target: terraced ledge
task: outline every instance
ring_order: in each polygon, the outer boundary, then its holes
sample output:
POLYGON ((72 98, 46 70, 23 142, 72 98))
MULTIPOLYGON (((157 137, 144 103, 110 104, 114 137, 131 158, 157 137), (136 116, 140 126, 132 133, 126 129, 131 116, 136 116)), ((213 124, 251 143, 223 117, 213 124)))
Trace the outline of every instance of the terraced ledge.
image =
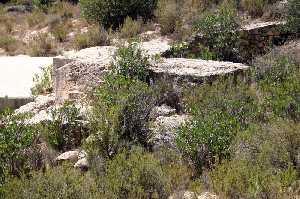
POLYGON ((156 78, 175 78, 180 81, 195 82, 203 82, 208 76, 209 78, 223 75, 237 73, 243 71, 249 68, 249 66, 243 64, 230 62, 225 62, 206 60, 195 59, 174 58, 164 59, 150 68, 156 78))

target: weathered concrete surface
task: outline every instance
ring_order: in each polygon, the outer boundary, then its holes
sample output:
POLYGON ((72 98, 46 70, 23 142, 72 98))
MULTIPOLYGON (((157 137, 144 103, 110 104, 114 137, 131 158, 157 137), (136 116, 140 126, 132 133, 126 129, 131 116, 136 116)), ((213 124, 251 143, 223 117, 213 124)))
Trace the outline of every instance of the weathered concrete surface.
POLYGON ((30 88, 34 87, 33 86, 33 78, 35 74, 41 72, 41 67, 53 64, 53 58, 49 57, 38 57, 18 56, 15 57, 0 57, 0 97, 8 96, 10 98, 31 98, 31 93, 30 88))
POLYGON ((31 101, 32 101, 31 90, 34 84, 33 79, 34 75, 41 72, 41 67, 47 66, 52 64, 52 58, 48 57, 37 57, 19 56, 14 57, 0 57, 0 109, 6 108, 10 108, 14 109, 19 107, 31 101))

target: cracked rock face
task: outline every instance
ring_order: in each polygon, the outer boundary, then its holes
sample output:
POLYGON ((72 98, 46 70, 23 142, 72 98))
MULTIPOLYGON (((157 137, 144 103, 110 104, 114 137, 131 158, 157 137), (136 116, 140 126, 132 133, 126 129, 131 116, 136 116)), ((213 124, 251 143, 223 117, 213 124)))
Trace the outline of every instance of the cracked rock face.
POLYGON ((175 109, 171 109, 173 108, 163 105, 162 106, 154 108, 151 114, 153 116, 152 118, 156 116, 156 117, 153 122, 150 129, 152 135, 149 141, 150 144, 153 145, 154 150, 164 146, 176 149, 176 145, 175 141, 176 137, 176 130, 182 125, 189 120, 189 116, 187 115, 182 115, 176 114, 175 109))

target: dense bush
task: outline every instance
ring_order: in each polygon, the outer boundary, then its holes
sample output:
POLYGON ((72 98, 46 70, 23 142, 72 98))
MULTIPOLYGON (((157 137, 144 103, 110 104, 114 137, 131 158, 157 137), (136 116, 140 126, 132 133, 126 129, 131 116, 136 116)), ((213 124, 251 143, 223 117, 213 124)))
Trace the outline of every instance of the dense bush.
POLYGON ((208 51, 213 53, 218 56, 219 59, 224 60, 231 60, 237 59, 238 55, 238 42, 239 36, 238 32, 239 26, 236 20, 236 13, 234 9, 230 5, 223 5, 218 9, 216 13, 209 13, 204 15, 200 20, 196 22, 195 27, 195 32, 200 36, 199 41, 208 51))
POLYGON ((25 115, 15 115, 9 112, 5 112, 0 115, 0 198, 2 193, 2 186, 8 176, 11 175, 20 176, 23 172, 28 171, 31 167, 30 160, 35 159, 31 156, 29 148, 34 142, 37 134, 37 132, 34 127, 30 125, 26 125, 25 122, 26 118, 29 118, 25 115))
POLYGON ((204 85, 197 89, 193 90, 188 89, 190 93, 185 100, 188 104, 187 111, 194 115, 193 120, 180 128, 177 137, 177 144, 183 153, 188 155, 194 162, 201 172, 202 167, 209 167, 225 158, 230 158, 230 153, 229 149, 232 141, 237 133, 241 130, 247 128, 249 124, 259 119, 263 119, 263 115, 260 113, 260 109, 257 98, 242 81, 237 83, 240 85, 235 85, 229 80, 220 81, 211 85, 204 85))
POLYGON ((265 104, 268 108, 272 112, 277 115, 286 118, 290 118, 296 121, 300 121, 300 83, 299 79, 300 75, 300 66, 287 57, 278 55, 275 50, 269 54, 257 60, 255 65, 254 74, 255 79, 258 83, 259 88, 264 94, 264 100, 265 104))
POLYGON ((120 47, 117 52, 115 60, 115 62, 113 65, 113 69, 116 74, 119 74, 127 78, 137 79, 143 81, 149 81, 149 75, 150 57, 140 48, 138 43, 134 42, 130 43, 128 47, 120 47))
POLYGON ((57 167, 44 172, 46 173, 40 172, 33 173, 29 179, 25 175, 20 179, 11 179, 5 186, 5 198, 10 199, 16 199, 14 198, 25 199, 29 198, 32 199, 38 199, 43 198, 47 199, 60 198, 70 198, 91 199, 102 198, 98 189, 97 184, 94 178, 88 174, 83 175, 76 170, 69 168, 57 167))
POLYGON ((144 144, 145 136, 147 118, 152 107, 151 103, 153 103, 151 97, 146 96, 150 91, 146 84, 137 80, 128 79, 122 76, 108 75, 105 80, 105 83, 97 89, 94 97, 93 112, 92 116, 93 124, 93 132, 86 143, 90 149, 91 153, 102 154, 103 157, 111 157, 123 148, 129 146, 129 144, 144 144), (138 102, 136 99, 142 100, 138 102), (139 111, 138 108, 142 108, 139 111))
POLYGON ((78 33, 76 34, 74 39, 72 42, 73 47, 77 50, 95 46, 102 46, 109 45, 110 43, 109 36, 107 32, 100 26, 95 26, 90 28, 89 28, 87 32, 85 33, 78 33))
POLYGON ((137 19, 137 17, 141 17, 146 20, 152 17, 154 9, 156 8, 157 0, 142 0, 138 1, 130 0, 113 0, 115 1, 107 0, 79 0, 80 6, 83 16, 88 19, 93 20, 97 22, 107 28, 117 28, 124 22, 125 18, 129 16, 133 19, 137 19))
POLYGON ((215 191, 229 198, 292 198, 296 194, 296 181, 299 175, 299 162, 295 160, 300 148, 299 125, 289 121, 279 121, 277 120, 266 126, 253 126, 246 131, 239 134, 232 148, 234 152, 234 158, 229 162, 225 162, 221 165, 211 172, 211 180, 215 191))
POLYGON ((123 38, 131 38, 135 37, 140 33, 142 32, 143 21, 141 19, 135 20, 127 16, 124 22, 120 27, 120 36, 123 38))
POLYGON ((83 138, 87 137, 88 132, 80 121, 79 112, 80 110, 73 104, 67 101, 63 106, 57 109, 52 110, 51 114, 52 116, 52 121, 47 122, 43 126, 42 132, 46 140, 50 145, 56 149, 66 151, 64 150, 69 150, 80 146, 83 138))
POLYGON ((287 25, 289 29, 290 30, 295 33, 299 33, 300 31, 300 2, 297 0, 288 0, 288 6, 287 21, 288 21, 287 25))
POLYGON ((28 54, 30 54, 32 56, 42 56, 40 57, 48 56, 52 56, 57 54, 56 44, 55 43, 52 38, 51 39, 47 33, 41 33, 34 37, 28 44, 28 54))

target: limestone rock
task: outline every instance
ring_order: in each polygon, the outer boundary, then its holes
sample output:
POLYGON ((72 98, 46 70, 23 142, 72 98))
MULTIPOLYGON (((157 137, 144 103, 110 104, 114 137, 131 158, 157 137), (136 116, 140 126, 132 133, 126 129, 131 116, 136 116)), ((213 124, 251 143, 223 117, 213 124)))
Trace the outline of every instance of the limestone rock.
POLYGON ((87 170, 89 167, 89 163, 87 159, 88 158, 81 158, 83 159, 79 159, 74 165, 74 168, 78 168, 82 170, 87 170))
POLYGON ((184 81, 191 82, 199 82, 203 81, 206 77, 210 77, 227 74, 234 73, 248 69, 250 67, 243 64, 238 63, 226 62, 215 61, 209 60, 194 59, 176 58, 171 58, 167 59, 163 59, 150 68, 155 74, 156 78, 165 77, 172 78, 184 81))
POLYGON ((216 195, 209 192, 205 192, 200 194, 200 195, 196 193, 189 191, 184 191, 186 192, 176 193, 169 197, 169 199, 218 199, 220 198, 216 195))
POLYGON ((78 160, 79 151, 77 150, 73 150, 75 151, 68 151, 61 154, 56 158, 54 159, 57 161, 66 161, 66 160, 70 161, 74 161, 74 162, 78 160))
POLYGON ((173 108, 163 104, 162 106, 158 106, 153 109, 150 114, 150 119, 155 119, 159 117, 160 116, 168 116, 172 115, 176 113, 176 109, 173 108))
POLYGON ((175 114, 176 115, 166 116, 159 116, 154 122, 151 128, 152 136, 149 141, 153 146, 154 149, 159 148, 163 146, 165 146, 176 149, 176 146, 175 142, 176 136, 176 131, 178 127, 179 127, 189 120, 189 116, 185 115, 181 115, 175 114))

